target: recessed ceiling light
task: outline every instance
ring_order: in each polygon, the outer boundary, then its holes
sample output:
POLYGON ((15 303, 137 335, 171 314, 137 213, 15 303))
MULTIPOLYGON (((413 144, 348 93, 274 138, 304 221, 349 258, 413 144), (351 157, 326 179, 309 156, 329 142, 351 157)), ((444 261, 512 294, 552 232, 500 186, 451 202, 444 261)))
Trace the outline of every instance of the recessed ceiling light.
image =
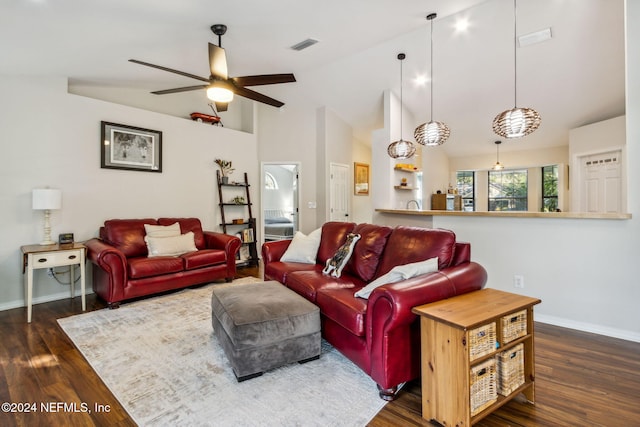
POLYGON ((293 50, 300 51, 305 49, 319 42, 318 41, 318 40, 310 38, 307 39, 302 41, 290 47, 293 50))
POLYGON ((428 80, 427 76, 423 74, 419 75, 418 75, 414 78, 414 82, 416 86, 425 86, 428 80))
POLYGON ((469 27, 469 22, 467 18, 460 18, 456 21, 455 26, 456 33, 457 32, 466 32, 469 27))
POLYGON ((552 38, 551 28, 550 27, 535 32, 523 35, 518 37, 519 46, 523 47, 543 42, 552 38))

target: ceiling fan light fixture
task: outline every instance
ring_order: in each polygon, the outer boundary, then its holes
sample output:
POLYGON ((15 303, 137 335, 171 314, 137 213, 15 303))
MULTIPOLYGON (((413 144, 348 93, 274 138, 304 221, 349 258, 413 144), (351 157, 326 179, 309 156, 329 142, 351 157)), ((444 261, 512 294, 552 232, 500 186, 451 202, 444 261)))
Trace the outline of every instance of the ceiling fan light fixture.
POLYGON ((492 128, 495 133, 505 138, 518 138, 528 135, 536 130, 541 125, 541 118, 538 112, 530 108, 516 108, 504 111, 496 116, 493 122, 492 128))
POLYGON ((414 132, 414 136, 417 142, 426 146, 435 146, 442 145, 447 140, 450 135, 450 129, 445 123, 437 121, 432 121, 419 125, 414 132))
POLYGON ((207 97, 212 101, 219 103, 228 103, 232 101, 234 97, 234 93, 223 85, 215 83, 207 89, 207 97))

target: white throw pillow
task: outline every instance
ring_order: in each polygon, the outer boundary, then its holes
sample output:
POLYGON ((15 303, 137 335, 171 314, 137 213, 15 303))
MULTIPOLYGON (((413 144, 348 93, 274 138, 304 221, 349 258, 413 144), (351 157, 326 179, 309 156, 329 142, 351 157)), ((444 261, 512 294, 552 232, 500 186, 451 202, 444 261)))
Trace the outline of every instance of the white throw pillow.
POLYGON ((145 241, 147 245, 149 257, 166 256, 177 256, 189 252, 197 251, 195 244, 193 231, 181 235, 166 237, 157 237, 145 236, 145 241))
POLYGON ((380 286, 390 283, 394 283, 420 275, 438 271, 438 258, 434 257, 424 261, 401 265, 395 267, 384 275, 371 282, 366 286, 355 293, 354 295, 361 298, 368 299, 373 290, 380 286))
POLYGON ((287 249, 279 261, 286 262, 297 262, 311 264, 316 264, 316 258, 320 243, 321 235, 321 228, 318 228, 310 233, 308 236, 298 231, 297 231, 287 249))
POLYGON ((153 237, 165 237, 180 236, 181 232, 180 226, 178 222, 167 226, 144 224, 146 236, 153 237))

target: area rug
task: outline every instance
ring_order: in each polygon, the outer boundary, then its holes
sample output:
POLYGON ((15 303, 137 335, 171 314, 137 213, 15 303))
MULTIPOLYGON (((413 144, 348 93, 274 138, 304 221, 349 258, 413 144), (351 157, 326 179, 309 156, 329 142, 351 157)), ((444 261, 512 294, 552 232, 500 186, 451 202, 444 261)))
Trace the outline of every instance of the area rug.
POLYGON ((212 286, 239 286, 259 280, 254 278, 243 278, 228 284, 214 284, 126 304, 115 310, 104 309, 57 320, 59 324, 138 426, 364 426, 384 405, 377 392, 375 382, 330 345, 323 341, 321 359, 303 364, 293 364, 267 372, 263 376, 238 383, 223 351, 212 332, 210 302, 212 286))

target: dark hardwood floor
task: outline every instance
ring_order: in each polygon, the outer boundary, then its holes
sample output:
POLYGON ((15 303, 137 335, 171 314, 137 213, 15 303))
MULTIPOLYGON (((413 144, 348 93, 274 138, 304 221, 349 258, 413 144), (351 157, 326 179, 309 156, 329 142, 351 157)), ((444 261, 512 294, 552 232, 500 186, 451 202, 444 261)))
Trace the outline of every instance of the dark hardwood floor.
MULTIPOLYGON (((0 402, 13 404, 7 412, 5 405, 0 413, 0 426, 131 426, 135 424, 59 327, 55 319, 81 313, 80 298, 35 305, 33 311, 33 323, 26 324, 26 308, 0 311, 0 402)), ((640 344, 538 323, 536 327, 536 405, 512 401, 475 425, 485 427, 526 426, 640 426, 640 344)), ((421 418, 421 384, 416 380, 406 385, 401 391, 397 400, 387 404, 369 424, 374 427, 401 426, 427 426, 431 424, 421 418)), ((106 305, 92 294, 87 297, 87 310, 103 309, 106 305)), ((259 269, 244 269, 239 271, 240 276, 259 276, 259 269)))

